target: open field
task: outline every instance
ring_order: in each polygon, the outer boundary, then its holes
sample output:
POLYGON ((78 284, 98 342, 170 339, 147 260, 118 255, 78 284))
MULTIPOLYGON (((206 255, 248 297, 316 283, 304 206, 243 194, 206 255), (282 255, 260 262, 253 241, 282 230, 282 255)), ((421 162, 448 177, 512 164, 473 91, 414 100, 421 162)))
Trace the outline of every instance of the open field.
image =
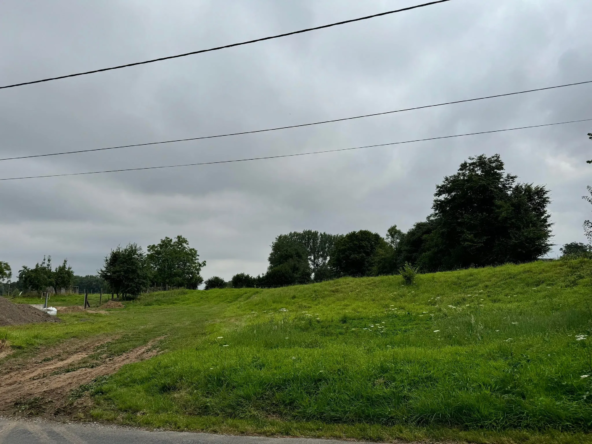
MULTIPOLYGON (((62 323, 0 328, 0 339, 7 340, 14 353, 0 361, 0 372, 20 367, 40 355, 39 346, 59 348, 63 344, 96 340, 96 350, 89 352, 74 370, 126 355, 153 341, 159 355, 115 369, 116 374, 102 373, 67 395, 72 402, 84 396, 90 401, 78 409, 64 409, 65 414, 79 418, 155 427, 234 433, 278 434, 375 440, 410 439, 443 439, 482 442, 592 442, 587 432, 592 426, 592 323, 591 260, 536 263, 422 275, 414 286, 405 286, 400 276, 356 279, 348 278, 326 283, 269 290, 239 289, 153 293, 107 314, 74 313, 61 315, 62 323)), ((53 296, 51 305, 81 305, 70 296, 53 296)), ((36 409, 19 408, 22 413, 44 414, 44 404, 38 400, 36 409)), ((16 302, 35 303, 27 298, 16 302)))

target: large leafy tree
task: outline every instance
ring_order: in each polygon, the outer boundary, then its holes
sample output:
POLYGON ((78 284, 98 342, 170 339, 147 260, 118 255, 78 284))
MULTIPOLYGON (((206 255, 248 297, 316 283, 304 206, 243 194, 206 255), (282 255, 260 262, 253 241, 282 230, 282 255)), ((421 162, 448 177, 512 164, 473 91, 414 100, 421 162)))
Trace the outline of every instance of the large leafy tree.
POLYGON ((10 265, 6 262, 0 261, 0 283, 4 283, 12 278, 12 273, 10 265))
POLYGON ((592 246, 579 242, 570 242, 572 243, 565 244, 560 250, 562 254, 562 258, 579 257, 589 257, 592 253, 592 246))
POLYGON ((174 239, 166 237, 157 244, 148 246, 148 251, 147 258, 153 271, 152 279, 155 284, 171 287, 183 287, 191 289, 196 289, 203 281, 200 273, 202 268, 206 266, 206 261, 200 262, 198 253, 196 249, 190 247, 187 239, 182 236, 178 236, 174 239))
POLYGON ((374 256, 372 274, 375 275, 386 275, 395 274, 397 271, 403 264, 400 259, 402 243, 404 239, 405 235, 395 224, 387 230, 386 242, 381 242, 374 256))
POLYGON ((64 260, 62 264, 56 268, 53 272, 53 282, 56 293, 61 289, 70 289, 74 282, 74 273, 71 267, 68 265, 67 260, 64 260))
POLYGON ((374 257, 380 247, 384 246, 386 243, 383 238, 379 235, 366 230, 359 231, 350 233, 341 238, 336 242, 331 260, 331 264, 341 275, 354 276, 367 276, 372 274, 372 269, 374 262, 374 257))
POLYGON ((261 281, 262 285, 268 287, 276 287, 299 284, 304 284, 310 282, 312 271, 309 262, 308 251, 302 243, 295 240, 289 236, 278 236, 272 245, 272 249, 269 258, 269 264, 268 271, 261 281))
POLYGON ((443 183, 437 186, 433 208, 432 220, 434 231, 426 240, 428 249, 419 258, 432 269, 449 269, 500 264, 507 262, 525 262, 534 260, 550 251, 551 225, 547 208, 550 201, 547 190, 543 187, 530 184, 516 184, 516 176, 504 173, 504 165, 499 155, 488 157, 480 155, 462 163, 457 173, 444 179, 443 183))
POLYGON ((112 291, 124 299, 135 298, 148 288, 150 281, 150 271, 148 262, 142 248, 136 244, 132 243, 123 248, 119 247, 111 252, 105 259, 104 267, 99 272, 100 277, 108 283, 112 291))
POLYGON ((44 257, 42 262, 36 264, 34 268, 30 268, 24 265, 19 272, 19 280, 21 287, 25 290, 31 290, 40 294, 49 288, 54 286, 54 276, 51 263, 51 256, 44 257))
POLYGON ((342 235, 334 235, 323 232, 309 230, 305 230, 301 232, 292 232, 285 235, 281 235, 277 237, 275 243, 282 242, 288 240, 300 243, 306 250, 311 271, 316 276, 320 271, 320 274, 326 273, 328 269, 328 265, 335 243, 342 235))

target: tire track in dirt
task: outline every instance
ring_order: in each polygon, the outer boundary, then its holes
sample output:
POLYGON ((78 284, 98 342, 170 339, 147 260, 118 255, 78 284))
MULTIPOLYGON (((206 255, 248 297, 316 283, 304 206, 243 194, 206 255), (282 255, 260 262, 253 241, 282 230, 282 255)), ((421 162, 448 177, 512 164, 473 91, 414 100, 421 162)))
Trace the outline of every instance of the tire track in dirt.
POLYGON ((124 365, 148 359, 158 354, 155 346, 162 338, 155 339, 144 345, 131 350, 118 356, 104 359, 88 359, 98 347, 114 339, 110 338, 91 341, 82 341, 77 344, 69 343, 70 352, 64 357, 64 350, 56 347, 53 351, 46 351, 41 354, 15 365, 11 371, 4 373, 0 381, 0 413, 13 413, 17 405, 34 399, 37 405, 43 405, 42 409, 46 414, 56 410, 68 403, 68 396, 71 391, 83 385, 88 384, 97 378, 115 373, 124 365), (72 364, 79 364, 80 368, 71 370, 72 364), (46 361, 54 357, 51 362, 46 361))

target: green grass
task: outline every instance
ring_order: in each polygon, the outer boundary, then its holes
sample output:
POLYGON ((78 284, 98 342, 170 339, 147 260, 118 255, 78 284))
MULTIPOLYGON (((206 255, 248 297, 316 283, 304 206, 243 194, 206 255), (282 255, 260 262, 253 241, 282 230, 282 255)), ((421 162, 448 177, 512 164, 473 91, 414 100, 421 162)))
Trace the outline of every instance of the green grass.
MULTIPOLYGON (((110 346, 122 351, 155 337, 166 336, 162 344, 165 353, 148 361, 131 365, 91 388, 97 407, 91 412, 94 419, 147 426, 235 433, 281 434, 366 439, 457 439, 480 442, 592 442, 587 432, 592 426, 592 338, 578 341, 575 336, 592 334, 591 260, 534 263, 417 276, 417 285, 405 286, 400 276, 356 279, 350 278, 319 284, 270 290, 250 289, 229 289, 204 292, 178 291, 147 295, 108 315, 73 314, 65 316, 63 324, 0 328, 0 334, 25 353, 35 346, 75 337, 105 334, 122 334, 122 340, 110 346)), ((51 305, 68 305, 70 300, 57 295, 51 305)))

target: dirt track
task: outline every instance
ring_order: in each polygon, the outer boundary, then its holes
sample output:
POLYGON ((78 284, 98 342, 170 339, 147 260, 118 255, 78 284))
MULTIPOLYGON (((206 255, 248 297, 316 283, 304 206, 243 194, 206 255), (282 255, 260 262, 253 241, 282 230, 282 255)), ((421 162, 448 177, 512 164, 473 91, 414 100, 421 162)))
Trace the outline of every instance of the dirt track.
POLYGON ((115 338, 103 339, 73 340, 54 348, 45 350, 31 358, 11 361, 0 365, 2 376, 0 380, 0 413, 9 414, 31 410, 31 413, 51 415, 63 408, 69 401, 69 392, 94 380, 99 377, 112 374, 119 370, 123 365, 144 360, 156 355, 157 351, 154 348, 159 339, 115 357, 96 356, 97 348, 115 338))

